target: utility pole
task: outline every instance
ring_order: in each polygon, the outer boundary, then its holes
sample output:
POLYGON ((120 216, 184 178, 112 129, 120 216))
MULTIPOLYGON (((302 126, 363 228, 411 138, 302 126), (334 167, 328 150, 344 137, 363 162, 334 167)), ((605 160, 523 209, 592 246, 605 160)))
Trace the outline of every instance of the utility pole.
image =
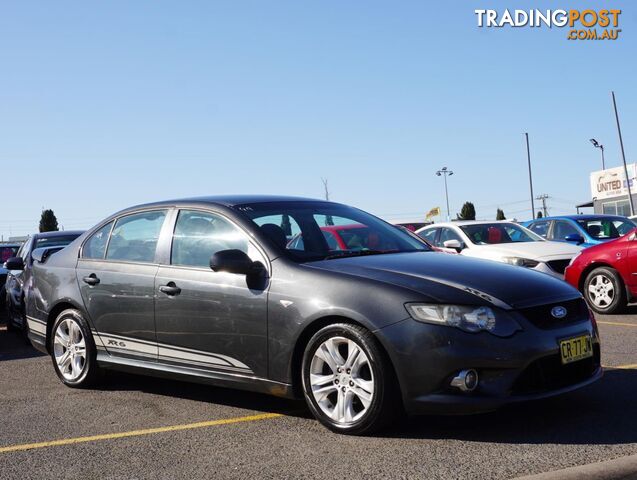
POLYGON ((534 197, 533 190, 532 177, 530 152, 529 139, 528 133, 525 133, 526 141, 527 152, 528 166, 529 177, 530 191, 531 200, 532 214, 532 218, 535 219, 534 197))
POLYGON ((549 195, 545 194, 543 194, 536 197, 536 199, 542 201, 542 208, 544 217, 547 217, 548 215, 546 203, 546 201, 549 197, 550 199, 549 195))
POLYGON ((617 108, 616 103, 614 91, 611 91, 612 97, 618 132, 620 143, 623 162, 628 193, 631 216, 635 215, 633 202, 630 184, 630 180, 627 167, 624 149, 621 131, 617 108))

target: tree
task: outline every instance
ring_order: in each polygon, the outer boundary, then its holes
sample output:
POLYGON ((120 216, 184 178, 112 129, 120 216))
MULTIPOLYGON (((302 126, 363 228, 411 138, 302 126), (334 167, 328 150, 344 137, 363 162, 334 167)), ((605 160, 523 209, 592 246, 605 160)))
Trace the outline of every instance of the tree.
POLYGON ((537 218, 540 219, 538 218, 543 218, 543 216, 542 211, 538 211, 537 218))
POLYGON ((496 216, 496 220, 506 220, 505 214, 504 213, 502 209, 498 208, 497 211, 496 216))
POLYGON ((474 205, 470 202, 465 202, 462 207, 460 214, 457 214, 457 219, 460 220, 475 220, 476 214, 474 205))
POLYGON ((58 223, 57 219, 52 209, 47 209, 42 211, 42 213, 39 225, 39 232, 59 231, 58 223))

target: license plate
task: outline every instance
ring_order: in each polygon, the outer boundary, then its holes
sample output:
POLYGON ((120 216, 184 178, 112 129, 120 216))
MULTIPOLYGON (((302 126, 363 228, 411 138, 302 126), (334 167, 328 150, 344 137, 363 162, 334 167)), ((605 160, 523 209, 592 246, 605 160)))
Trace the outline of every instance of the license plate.
POLYGON ((592 340, 590 335, 583 335, 559 341, 562 364, 567 364, 586 358, 591 357, 593 354, 592 340))

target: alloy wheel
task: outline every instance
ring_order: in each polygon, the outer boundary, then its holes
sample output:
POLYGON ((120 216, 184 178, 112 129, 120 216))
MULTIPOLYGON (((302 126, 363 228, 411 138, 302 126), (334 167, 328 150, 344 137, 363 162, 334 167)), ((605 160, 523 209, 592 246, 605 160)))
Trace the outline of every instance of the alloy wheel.
POLYGON ((81 329, 77 322, 71 318, 66 318, 59 323, 55 331, 53 344, 55 361, 60 372, 64 379, 70 381, 74 381, 78 379, 83 372, 87 363, 86 342, 81 329))
POLYGON ((610 306, 615 297, 615 287, 611 279, 601 273, 592 278, 588 285, 588 294, 591 301, 595 306, 601 309, 604 309, 610 306))
POLYGON ((314 399, 323 413, 339 424, 349 424, 362 418, 366 413, 372 402, 374 395, 374 382, 373 371, 368 357, 360 345, 354 341, 345 337, 335 336, 324 341, 315 351, 310 364, 310 376, 309 381, 314 399))

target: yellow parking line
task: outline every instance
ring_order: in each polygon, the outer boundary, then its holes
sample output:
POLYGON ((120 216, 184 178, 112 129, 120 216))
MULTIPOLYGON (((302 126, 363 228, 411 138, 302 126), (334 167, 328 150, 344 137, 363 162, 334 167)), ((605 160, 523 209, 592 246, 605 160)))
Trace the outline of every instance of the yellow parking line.
POLYGON ((282 414, 268 413, 255 415, 185 424, 153 428, 122 432, 64 439, 35 443, 14 445, 10 446, 0 447, 0 453, 5 453, 57 446, 69 445, 73 444, 138 436, 167 432, 185 430, 238 423, 265 420, 282 416, 282 414))
POLYGON ((637 324, 631 323, 614 322, 602 321, 597 321, 598 324, 613 325, 618 326, 622 326, 637 327, 637 324))

